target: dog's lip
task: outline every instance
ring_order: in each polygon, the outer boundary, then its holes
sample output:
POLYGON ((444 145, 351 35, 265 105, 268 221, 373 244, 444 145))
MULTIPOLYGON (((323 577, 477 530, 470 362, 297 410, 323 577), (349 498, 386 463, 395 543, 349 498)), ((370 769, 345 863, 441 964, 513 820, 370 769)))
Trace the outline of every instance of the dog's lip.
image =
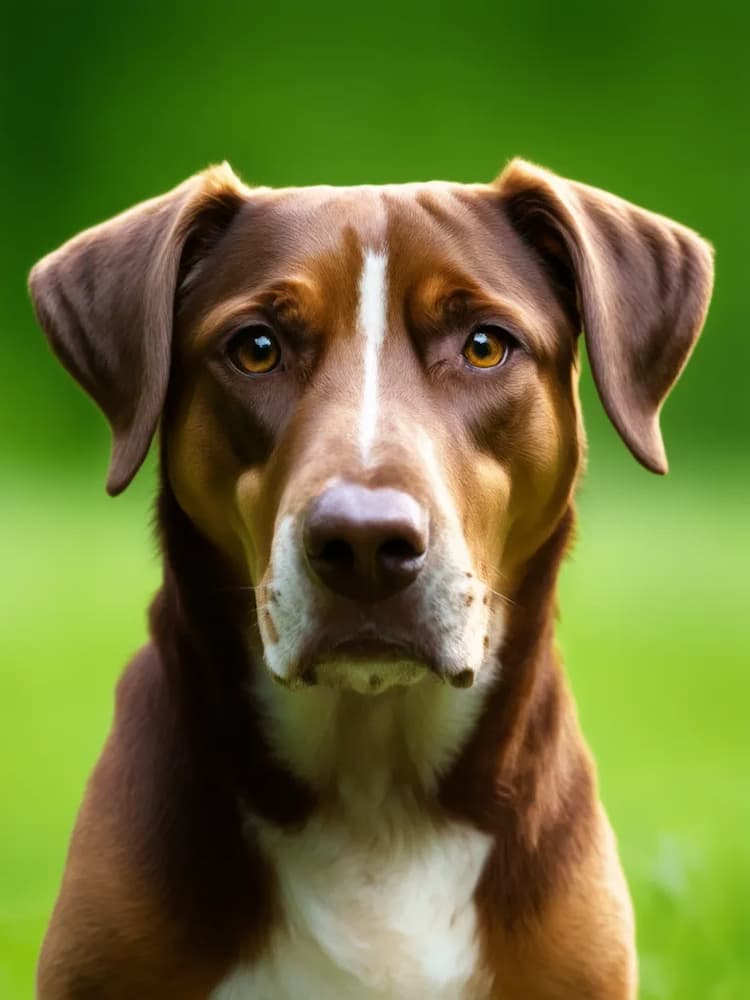
POLYGON ((424 665, 427 669, 435 671, 436 667, 427 651, 419 648, 416 644, 401 636, 379 632, 371 623, 362 628, 336 636, 320 636, 308 646, 306 653, 300 660, 298 671, 300 676, 309 678, 314 675, 317 667, 326 662, 349 662, 353 664, 377 663, 394 664, 407 661, 424 665))
POLYGON ((407 659, 420 661, 424 659, 416 653, 409 645, 396 640, 366 635, 359 635, 339 641, 324 654, 325 658, 386 661, 391 660, 403 661, 407 659))

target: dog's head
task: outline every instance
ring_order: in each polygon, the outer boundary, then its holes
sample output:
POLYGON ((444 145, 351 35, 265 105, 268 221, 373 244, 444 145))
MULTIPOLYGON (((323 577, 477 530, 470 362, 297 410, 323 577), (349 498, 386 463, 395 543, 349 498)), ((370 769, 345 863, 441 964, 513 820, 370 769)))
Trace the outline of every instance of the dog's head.
POLYGON ((603 193, 517 160, 490 186, 437 183, 360 188, 247 189, 226 166, 201 173, 169 193, 82 234, 37 264, 30 287, 39 319, 60 359, 106 413, 115 436, 108 490, 124 490, 141 463, 161 418, 165 467, 177 501, 200 532, 222 553, 236 580, 254 588, 265 662, 276 678, 289 685, 318 682, 373 692, 433 674, 460 686, 471 684, 501 640, 505 595, 511 597, 527 562, 552 533, 570 502, 584 446, 577 396, 577 337, 582 327, 600 398, 619 433, 638 460, 657 473, 667 471, 658 420, 660 407, 696 343, 710 295, 712 268, 710 248, 692 231, 603 193))

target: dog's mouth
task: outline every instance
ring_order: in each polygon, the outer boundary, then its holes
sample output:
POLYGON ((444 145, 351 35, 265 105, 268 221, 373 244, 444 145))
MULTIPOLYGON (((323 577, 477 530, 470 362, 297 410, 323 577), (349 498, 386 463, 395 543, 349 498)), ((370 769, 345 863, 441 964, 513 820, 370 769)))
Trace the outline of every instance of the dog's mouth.
POLYGON ((385 662, 417 658, 418 654, 414 647, 396 640, 364 635, 339 641, 325 654, 327 658, 357 661, 380 661, 385 662))
POLYGON ((474 680, 474 671, 446 674, 428 653, 417 644, 389 636, 376 636, 368 629, 359 634, 328 643, 322 643, 306 654, 297 676, 299 681, 292 686, 318 686, 372 695, 376 695, 392 688, 407 688, 425 680, 440 683, 448 683, 455 687, 470 687, 474 680))

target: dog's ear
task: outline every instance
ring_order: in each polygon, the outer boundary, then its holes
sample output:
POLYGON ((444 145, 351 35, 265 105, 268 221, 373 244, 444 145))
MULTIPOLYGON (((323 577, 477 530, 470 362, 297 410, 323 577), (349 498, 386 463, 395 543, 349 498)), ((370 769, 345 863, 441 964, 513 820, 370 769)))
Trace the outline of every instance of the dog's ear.
POLYGON ((167 194, 143 203, 75 237, 37 263, 30 274, 29 287, 38 320, 62 364, 98 404, 111 425, 114 440, 106 490, 113 496, 125 489, 143 462, 162 412, 169 377, 174 306, 178 286, 221 236, 248 193, 226 163, 197 174, 167 194))
POLYGON ((508 216, 519 233, 543 258, 584 333, 594 379, 606 412, 634 456, 647 468, 660 474, 668 469, 659 423, 659 412, 668 393, 686 363, 702 327, 711 294, 713 275, 712 248, 693 231, 595 188, 566 180, 522 160, 513 160, 495 182, 508 216))

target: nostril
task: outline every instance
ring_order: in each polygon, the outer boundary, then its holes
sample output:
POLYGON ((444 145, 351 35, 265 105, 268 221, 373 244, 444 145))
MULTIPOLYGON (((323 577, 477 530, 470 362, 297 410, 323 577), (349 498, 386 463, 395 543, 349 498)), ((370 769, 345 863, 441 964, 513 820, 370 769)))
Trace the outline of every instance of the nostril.
POLYGON ((349 570, 353 569, 355 562, 355 554, 351 545, 346 541, 342 539, 332 539, 325 543, 316 557, 316 561, 323 563, 332 568, 343 570, 349 570))
POLYGON ((396 566, 412 562, 422 556, 423 552, 418 551, 414 545, 408 540, 403 538, 393 538, 384 542, 378 547, 377 556, 379 561, 387 564, 396 566))

